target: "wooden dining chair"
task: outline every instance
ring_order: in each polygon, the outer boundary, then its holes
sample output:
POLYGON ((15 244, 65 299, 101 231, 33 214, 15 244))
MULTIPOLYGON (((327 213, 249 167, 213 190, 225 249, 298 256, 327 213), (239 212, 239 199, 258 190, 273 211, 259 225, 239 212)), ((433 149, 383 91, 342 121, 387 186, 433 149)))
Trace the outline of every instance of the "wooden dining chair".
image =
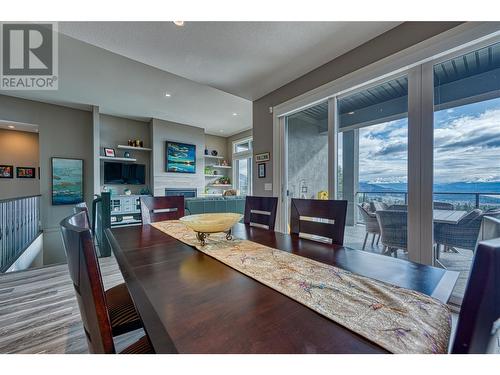
POLYGON ((347 207, 347 200, 327 200, 299 199, 291 198, 291 214, 290 233, 298 235, 302 233, 324 237, 332 240, 332 244, 343 245, 345 226, 347 207))
POLYGON ((76 206, 74 208, 74 213, 85 212, 86 218, 88 223, 88 227, 91 228, 92 228, 91 223, 88 206, 87 205, 85 202, 83 202, 76 204, 76 206))
POLYGON ((161 221, 170 220, 175 220, 185 216, 185 207, 184 196, 167 196, 163 197, 140 197, 142 224, 148 224, 161 221))
POLYGON ((274 231, 278 201, 278 198, 272 197, 246 196, 244 218, 244 224, 251 225, 264 226, 268 229, 274 231))
POLYGON ((457 326, 456 334, 453 345, 452 352, 457 354, 474 353, 500 352, 500 297, 500 238, 479 242, 475 252, 471 270, 462 304, 457 326))
MULTIPOLYGON (((66 252, 69 271, 73 284, 83 323, 90 353, 112 354, 116 352, 112 337, 142 327, 141 323, 125 285, 123 284, 105 291, 103 286, 102 279, 92 237, 89 229, 85 212, 82 211, 66 218, 60 223, 64 246, 66 252)), ((125 349, 122 353, 132 354, 149 353, 153 352, 148 339, 146 335, 125 349)))

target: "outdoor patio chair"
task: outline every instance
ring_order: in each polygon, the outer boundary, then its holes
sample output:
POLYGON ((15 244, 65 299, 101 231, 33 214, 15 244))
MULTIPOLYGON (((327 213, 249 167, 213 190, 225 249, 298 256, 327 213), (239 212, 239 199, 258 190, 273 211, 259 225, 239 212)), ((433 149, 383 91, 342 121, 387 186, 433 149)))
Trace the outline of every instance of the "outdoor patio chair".
POLYGON ((376 215, 375 213, 369 210, 369 204, 365 203, 357 205, 361 214, 364 223, 366 232, 362 248, 364 251, 369 234, 373 234, 371 245, 373 247, 376 235, 378 236, 376 244, 378 245, 380 238, 380 230, 376 215))
POLYGON ((375 212, 379 210, 384 210, 388 209, 388 205, 385 203, 377 201, 372 201, 368 204, 370 205, 370 210, 371 212, 375 212))
POLYGON ((397 250, 400 249, 407 251, 407 212, 400 210, 381 210, 376 212, 376 216, 378 221, 381 233, 381 241, 384 248, 383 255, 393 255, 397 258, 397 250))
POLYGON ((439 255, 440 245, 443 245, 445 249, 452 247, 452 248, 456 247, 469 250, 474 251, 476 244, 483 216, 483 211, 479 209, 474 209, 462 218, 457 224, 439 223, 434 223, 434 240, 437 245, 438 257, 439 255))

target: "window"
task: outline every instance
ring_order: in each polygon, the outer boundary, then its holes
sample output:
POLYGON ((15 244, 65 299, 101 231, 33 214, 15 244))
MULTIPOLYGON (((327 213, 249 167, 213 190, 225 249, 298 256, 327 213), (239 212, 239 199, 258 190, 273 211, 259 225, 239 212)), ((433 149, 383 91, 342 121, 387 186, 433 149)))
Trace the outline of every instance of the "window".
POLYGON ((460 303, 464 293, 467 280, 483 218, 487 216, 500 217, 500 164, 498 160, 500 152, 500 42, 438 63, 433 66, 434 86, 434 177, 433 185, 434 199, 434 235, 436 264, 461 273, 452 295, 452 302, 460 303))
POLYGON ((243 196, 247 195, 251 195, 252 187, 252 162, 253 138, 247 138, 239 140, 233 142, 233 169, 234 167, 233 176, 233 186, 238 192, 238 194, 243 196))

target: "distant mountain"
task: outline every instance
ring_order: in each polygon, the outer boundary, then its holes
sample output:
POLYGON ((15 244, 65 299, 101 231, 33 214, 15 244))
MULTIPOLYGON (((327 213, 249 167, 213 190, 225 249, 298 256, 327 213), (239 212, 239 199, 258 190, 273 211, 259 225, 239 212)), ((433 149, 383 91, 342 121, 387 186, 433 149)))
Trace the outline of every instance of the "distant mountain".
MULTIPOLYGON (((436 201, 469 203, 475 205, 475 195, 472 193, 497 193, 494 195, 480 195, 480 205, 489 204, 500 205, 500 182, 457 182, 453 183, 443 183, 434 185, 434 198, 436 201), (447 193, 467 193, 465 194, 445 194, 447 193)), ((401 192, 407 192, 407 183, 384 183, 374 184, 367 182, 359 182, 359 192, 372 193, 368 196, 372 199, 377 198, 377 192, 382 194, 378 197, 382 199, 397 198, 401 198, 401 192), (394 192, 394 195, 389 194, 394 192)))
MULTIPOLYGON (((434 193, 449 192, 473 193, 477 192, 482 193, 500 193, 500 182, 457 182, 453 183, 448 183, 434 184, 434 193)), ((367 182, 359 182, 359 191, 364 192, 407 192, 407 183, 392 183, 374 184, 367 182)))

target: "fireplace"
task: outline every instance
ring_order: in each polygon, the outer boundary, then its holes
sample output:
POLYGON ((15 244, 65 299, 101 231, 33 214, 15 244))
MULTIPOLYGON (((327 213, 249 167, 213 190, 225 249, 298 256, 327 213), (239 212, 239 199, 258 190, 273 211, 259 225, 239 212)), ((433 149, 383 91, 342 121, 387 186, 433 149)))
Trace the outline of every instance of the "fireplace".
POLYGON ((197 189, 181 188, 166 188, 165 191, 165 196, 183 196, 186 198, 190 198, 197 197, 197 189))

